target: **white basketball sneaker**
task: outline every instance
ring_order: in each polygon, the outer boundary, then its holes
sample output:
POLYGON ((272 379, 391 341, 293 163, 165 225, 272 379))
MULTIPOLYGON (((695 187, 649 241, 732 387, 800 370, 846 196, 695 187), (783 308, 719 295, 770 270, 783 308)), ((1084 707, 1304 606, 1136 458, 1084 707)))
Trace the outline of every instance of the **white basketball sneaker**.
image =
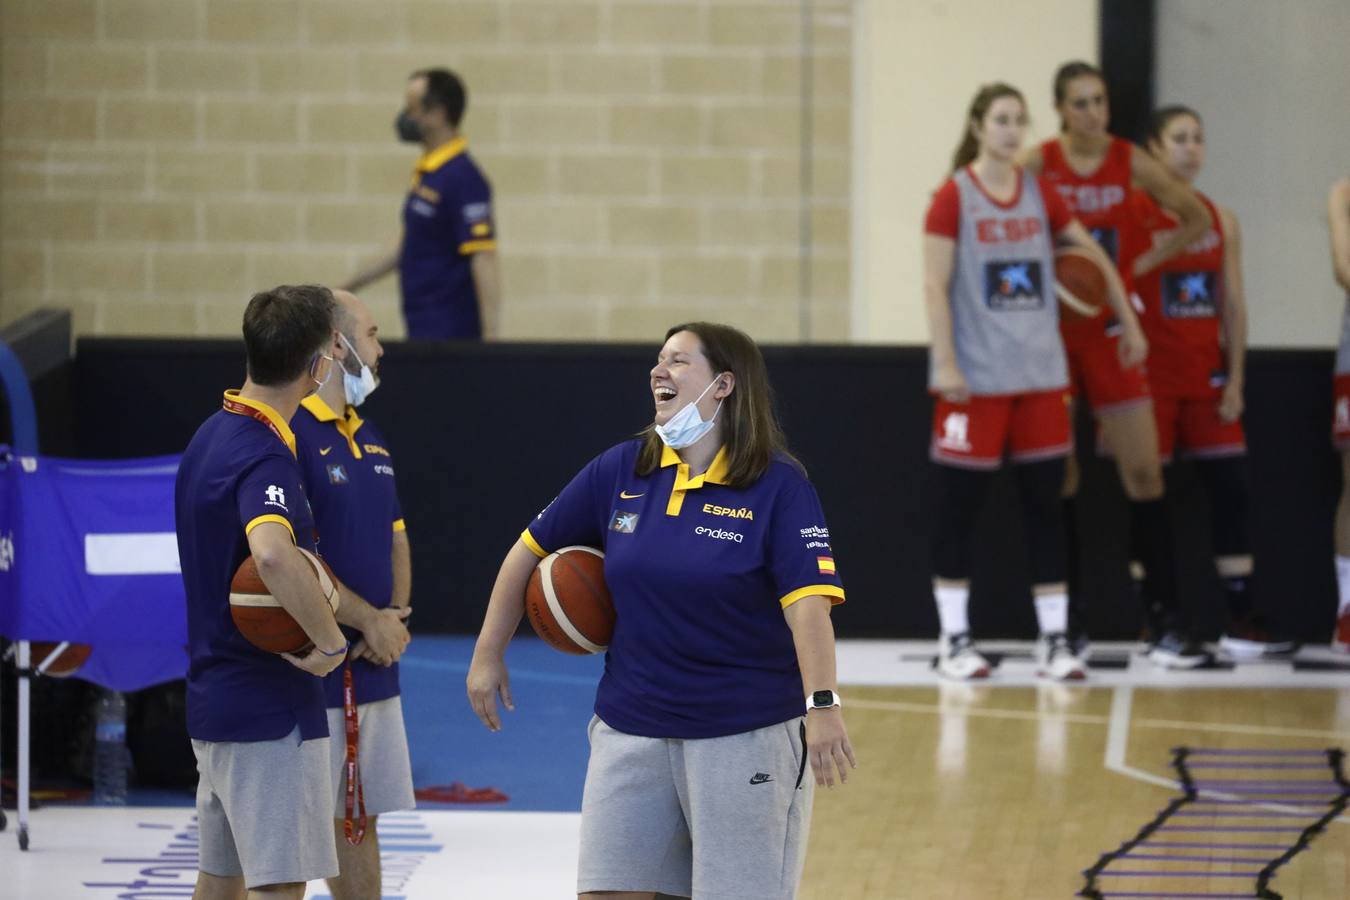
POLYGON ((1087 678, 1087 667, 1083 660, 1076 654, 1067 636, 1063 633, 1041 634, 1036 646, 1037 675, 1057 681, 1077 681, 1087 678))
POLYGON ((940 635, 936 668, 941 676, 955 680, 964 681, 988 678, 992 669, 987 659, 979 653, 968 632, 951 635, 945 634, 940 635))

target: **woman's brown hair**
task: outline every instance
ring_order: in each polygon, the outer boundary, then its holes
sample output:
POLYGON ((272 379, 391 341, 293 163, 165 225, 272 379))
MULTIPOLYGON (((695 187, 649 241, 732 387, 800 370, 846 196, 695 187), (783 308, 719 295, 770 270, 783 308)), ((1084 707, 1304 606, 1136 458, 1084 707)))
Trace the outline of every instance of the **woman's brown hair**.
MULTIPOLYGON (((775 458, 784 458, 801 469, 801 464, 787 452, 785 437, 775 414, 772 390, 763 357, 757 345, 747 334, 731 326, 704 322, 691 322, 673 326, 666 334, 665 340, 680 332, 689 332, 697 336, 714 375, 730 371, 735 376, 735 385, 720 411, 723 442, 727 457, 729 486, 739 488, 751 485, 765 473, 775 458)), ((659 468, 664 444, 651 424, 640 433, 644 443, 638 454, 635 467, 636 474, 644 477, 659 468)))
MULTIPOLYGON (((1057 109, 1064 102, 1067 96, 1068 85, 1073 81, 1082 77, 1092 77, 1098 80, 1106 91, 1106 80, 1104 74, 1100 68, 1090 63, 1080 60, 1069 62, 1061 65, 1054 76, 1053 85, 1054 102, 1057 109)), ((1065 131, 1067 127, 1061 117, 1060 130, 1065 131)))
POLYGON ((992 103, 1001 98, 1014 97, 1026 108, 1025 100, 1019 89, 1000 81, 982 86, 971 102, 964 124, 963 135, 953 156, 952 171, 955 172, 974 161, 978 155, 979 145, 972 126, 981 124, 992 103))

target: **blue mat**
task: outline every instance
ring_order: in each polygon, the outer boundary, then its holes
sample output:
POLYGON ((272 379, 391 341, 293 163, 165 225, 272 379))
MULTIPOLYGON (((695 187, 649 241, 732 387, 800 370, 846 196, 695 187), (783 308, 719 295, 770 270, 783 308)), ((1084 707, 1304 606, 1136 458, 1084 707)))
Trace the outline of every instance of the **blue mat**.
MULTIPOLYGON (((420 808, 493 809, 577 812, 580 808, 588 750, 586 728, 592 713, 596 685, 603 671, 603 656, 578 658, 557 652, 533 637, 517 637, 508 649, 507 660, 517 712, 503 714, 503 731, 491 734, 471 711, 465 692, 465 681, 475 639, 468 636, 416 636, 401 662, 401 686, 415 785, 419 788, 462 782, 468 788, 493 787, 509 796, 508 802, 480 805, 419 802, 420 808)), ((138 806, 192 806, 195 800, 191 792, 132 788, 128 803, 138 806)))

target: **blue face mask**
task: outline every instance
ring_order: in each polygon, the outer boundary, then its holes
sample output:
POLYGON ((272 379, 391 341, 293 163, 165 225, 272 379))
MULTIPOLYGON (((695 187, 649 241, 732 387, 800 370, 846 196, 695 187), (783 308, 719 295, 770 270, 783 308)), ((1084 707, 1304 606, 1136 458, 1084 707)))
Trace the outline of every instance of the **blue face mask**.
POLYGON ((705 389, 696 400, 689 403, 672 416, 665 425, 656 425, 654 429, 665 444, 673 450, 683 449, 699 441, 711 430, 723 401, 719 401, 717 409, 709 420, 702 420, 697 407, 698 402, 720 381, 720 373, 705 389))
POLYGON ((370 368, 360 358, 354 346, 345 335, 341 335, 356 362, 361 365, 359 374, 354 375, 347 371, 344 364, 343 371, 344 390, 347 403, 354 407, 361 405, 364 401, 378 386, 378 382, 370 368))

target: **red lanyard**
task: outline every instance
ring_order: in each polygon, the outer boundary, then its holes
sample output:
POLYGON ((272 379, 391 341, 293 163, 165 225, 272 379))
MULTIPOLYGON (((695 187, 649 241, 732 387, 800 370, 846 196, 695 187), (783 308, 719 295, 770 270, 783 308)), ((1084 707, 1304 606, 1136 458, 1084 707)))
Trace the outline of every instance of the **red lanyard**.
POLYGON ((350 656, 344 664, 343 679, 343 690, 346 749, 345 758, 346 787, 344 829, 347 842, 352 845, 359 845, 363 840, 367 826, 367 820, 363 787, 360 783, 358 755, 359 727, 350 660, 350 656), (354 811, 359 804, 360 818, 354 824, 354 811))
POLYGON ((229 412, 250 417, 266 425, 274 435, 285 444, 286 440, 274 422, 262 411, 227 395, 223 400, 223 408, 229 412))

